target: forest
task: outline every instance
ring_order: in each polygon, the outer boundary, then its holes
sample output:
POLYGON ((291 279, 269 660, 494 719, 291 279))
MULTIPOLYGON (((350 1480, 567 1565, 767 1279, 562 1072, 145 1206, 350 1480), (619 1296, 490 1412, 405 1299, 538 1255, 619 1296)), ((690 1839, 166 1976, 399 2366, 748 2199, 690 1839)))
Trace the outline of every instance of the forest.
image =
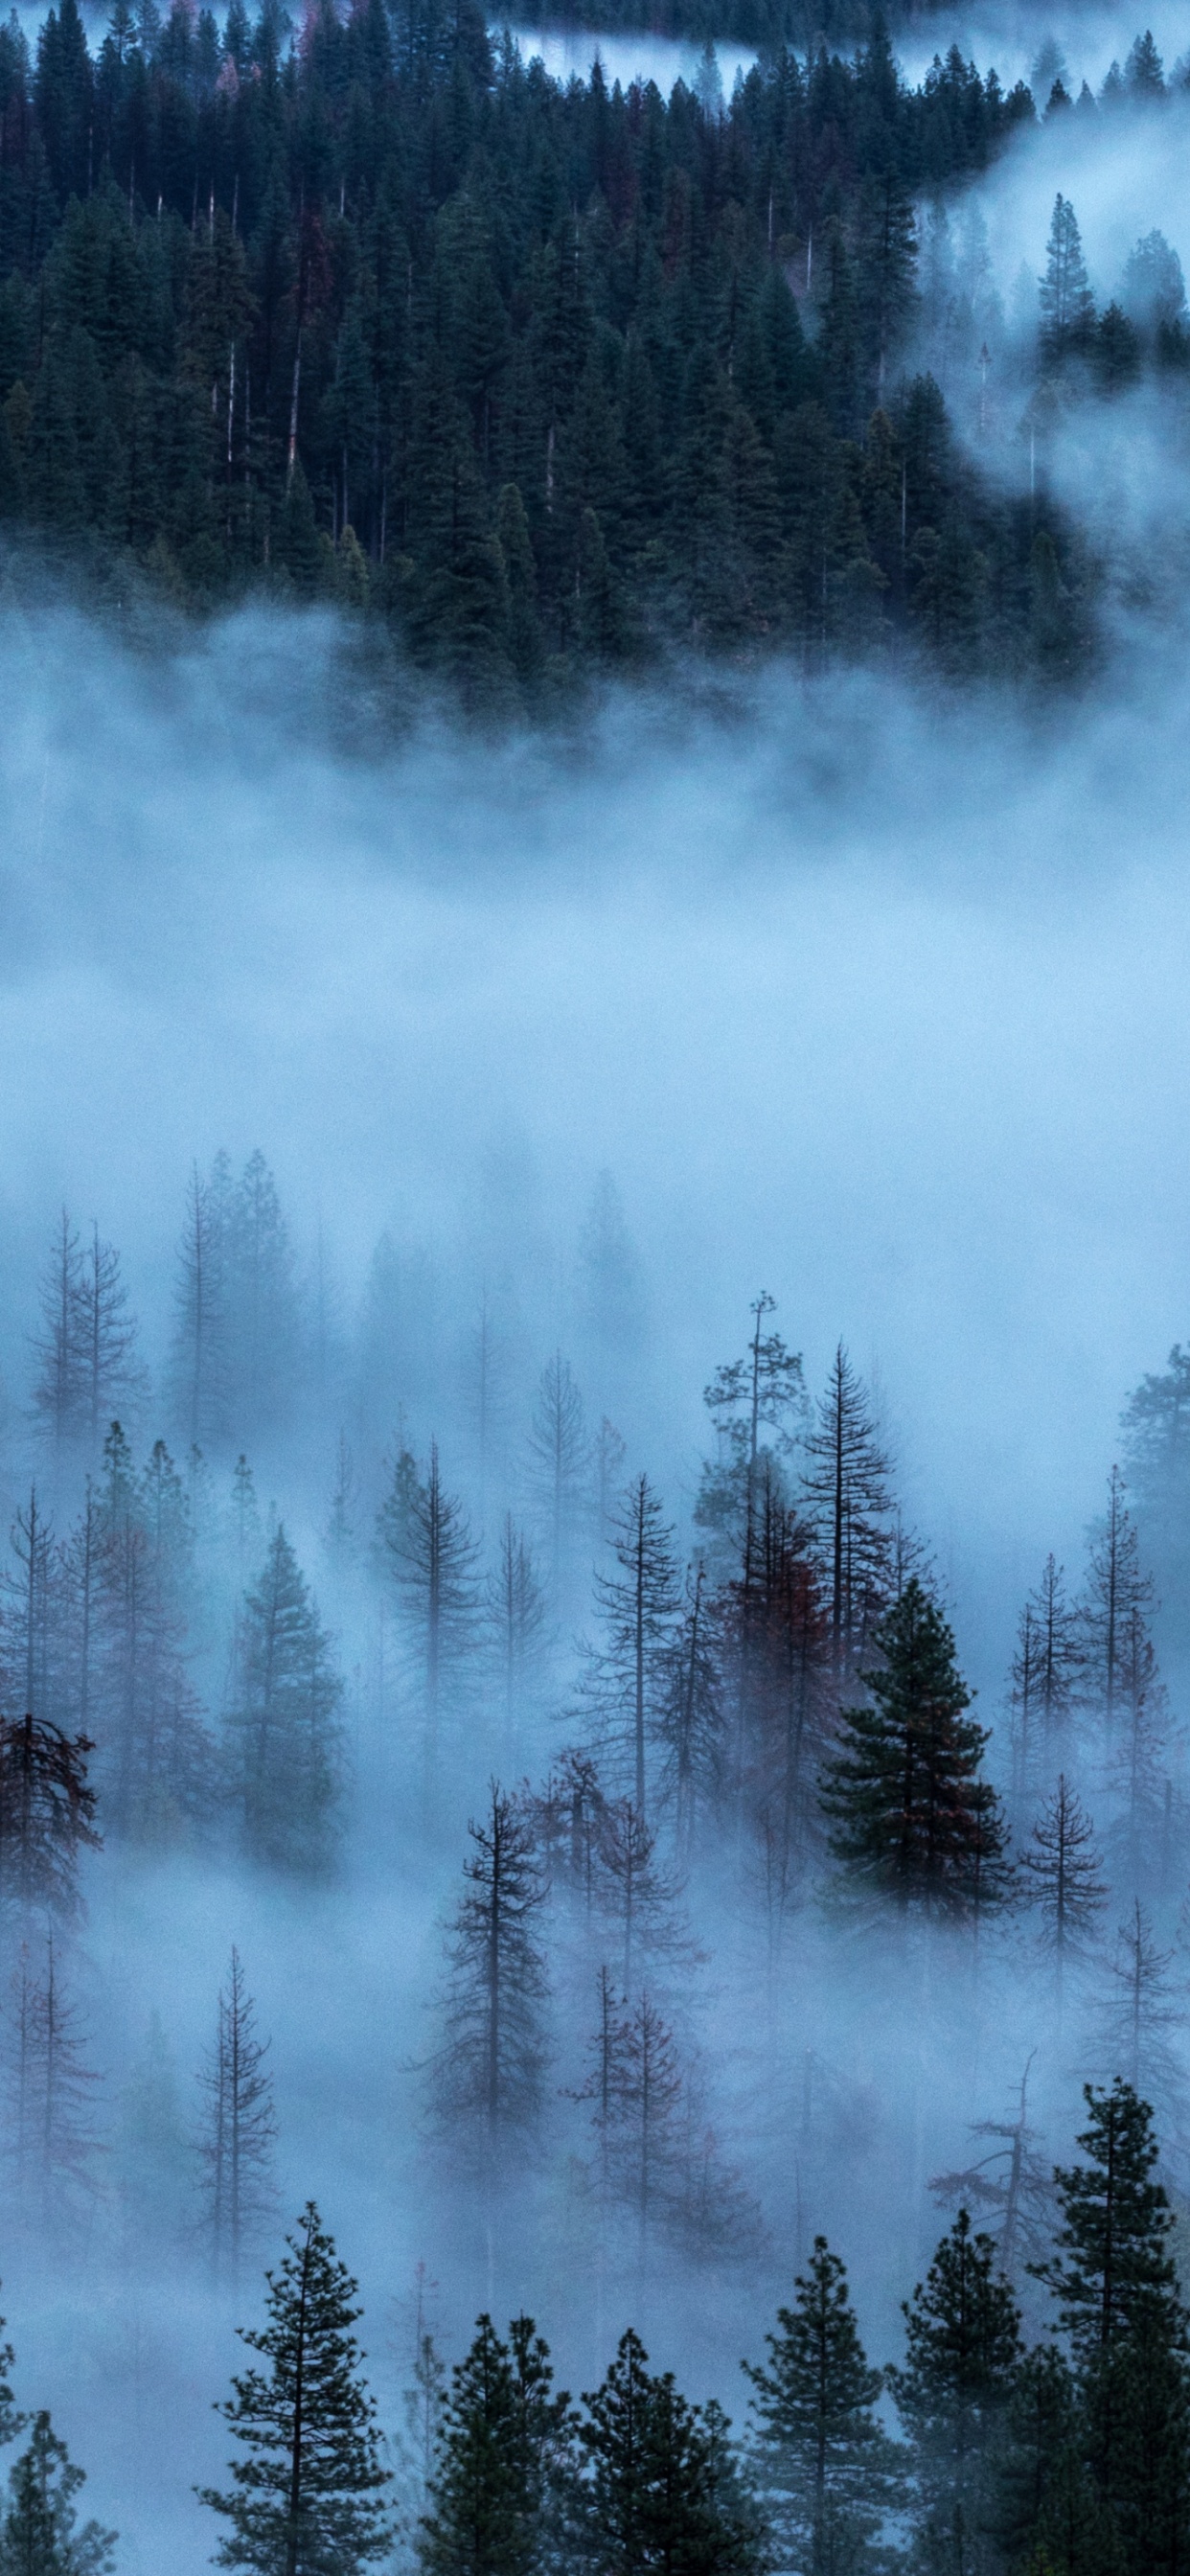
POLYGON ((1097 307, 1067 194, 1008 310, 967 192, 1027 132, 1140 110, 1177 116, 1184 84, 1143 34, 1102 86, 1072 102, 1060 74, 1006 87, 951 46, 916 87, 901 76, 882 20, 837 51, 778 31, 726 101, 711 50, 694 85, 560 83, 487 28, 474 3, 311 8, 299 30, 272 0, 258 17, 120 0, 93 51, 74 0, 59 0, 30 43, 14 15, 0 35, 0 516, 11 583, 75 582, 117 622, 147 599, 199 617, 254 596, 337 609, 392 704, 414 680, 495 721, 561 708, 594 679, 791 655, 806 670, 849 658, 1030 686, 1083 684, 1100 663, 1119 601, 1159 603, 1160 569, 1094 528, 1048 469, 1068 419, 1099 416, 1141 385, 1159 402, 1163 451, 1179 454, 1190 342, 1179 258, 1157 231, 1142 237, 1117 288, 1097 307), (949 209, 966 227, 958 256, 943 243, 949 209))
MULTIPOLYGON (((645 1282, 617 1190, 601 1175, 571 1255, 573 1350, 537 1348, 510 1285, 477 1277, 464 1321, 447 1325, 425 1257, 383 1235, 355 1305, 338 1293, 321 1243, 298 1245, 262 1152, 237 1167, 222 1153, 178 1190, 170 1307, 141 1326, 118 1246, 62 1210, 8 1351, 4 1463, 13 1521, 0 1594, 0 1899, 8 1964, 3 2009, 4 2262, 15 2345, 0 2368, 0 2436, 17 2446, 0 2531, 4 2576, 95 2576, 123 2562, 45 2405, 21 2408, 21 2303, 37 2282, 174 2277, 243 2338, 221 2399, 194 2308, 195 2429, 170 2423, 220 2565, 315 2576, 371 2566, 528 2576, 534 2571, 988 2571, 988 2576, 1175 2576, 1190 2525, 1190 2081, 1184 2046, 1190 1826, 1184 1739, 1169 1698, 1190 1654, 1190 1355, 1180 1345, 1128 1395, 1080 1566, 1040 1563, 983 1723, 930 1543, 908 1519, 884 1406, 841 1342, 815 1384, 766 1291, 744 1302, 736 1348, 708 1369, 701 1464, 688 1494, 669 1501, 606 1405, 643 1333, 645 1282), (236 1932, 250 1885, 334 1949, 361 1868, 370 1911, 396 1875, 414 1909, 384 1970, 418 1992, 401 2078, 428 2227, 444 2227, 487 2306, 445 2345, 433 2270, 420 2260, 377 2388, 356 2335, 361 2293, 321 2206, 288 2199, 283 2066, 236 1932), (118 2029, 126 1966, 95 1934, 113 1903, 144 1916, 159 1871, 194 1873, 226 1960, 192 2067, 157 2013, 103 2062, 95 2036, 118 2029), (639 2305, 717 2299, 727 2284, 741 2336, 705 2397, 650 2360, 639 2305), (907 2121, 896 2136, 861 2071, 816 2039, 788 2048, 809 1975, 872 2051, 890 2018, 907 2121), (847 2271, 874 2172, 904 2203, 882 2255, 899 2358, 870 2359, 847 2271), (557 2386, 547 2342, 565 2271, 582 2284, 603 2376, 579 2399, 557 2386), (925 2098, 953 2057, 985 2104, 953 2171, 924 2162, 925 2098), (753 2057, 733 2098, 730 2015, 748 2010, 774 2077, 789 2050, 796 2106, 764 2153, 765 2082, 753 2057), (514 2278, 535 2296, 501 2324, 498 2294, 514 2278), (937 2241, 914 2284, 922 2212, 937 2241)), ((384 2160, 361 2073, 365 2160, 384 2160)))

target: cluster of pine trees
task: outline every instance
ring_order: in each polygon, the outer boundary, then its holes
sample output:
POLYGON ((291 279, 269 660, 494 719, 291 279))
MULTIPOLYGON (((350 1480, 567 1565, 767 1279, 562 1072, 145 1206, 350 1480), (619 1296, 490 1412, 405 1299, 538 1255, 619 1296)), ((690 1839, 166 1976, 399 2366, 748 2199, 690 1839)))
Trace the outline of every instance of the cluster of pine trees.
MULTIPOLYGON (((1056 2234, 1031 2271, 1050 2299, 1042 2338, 1028 2346, 1019 2301, 994 2247, 962 2206, 904 2309, 904 2359, 883 2371, 867 2361, 842 2261, 820 2234, 759 2360, 743 2364, 752 2391, 742 2440, 717 2400, 693 2404, 628 2329, 601 2384, 576 2405, 555 2383, 548 2347, 524 2313, 500 2336, 486 2313, 448 2382, 428 2336, 419 2337, 427 2409, 423 2489, 399 2510, 357 2338, 358 2289, 311 2202, 267 2282, 266 2323, 241 2333, 250 2360, 220 2410, 236 2444, 227 2486, 199 2490, 223 2524, 216 2563, 269 2576, 321 2576, 382 2563, 434 2576, 529 2576, 588 2568, 593 2576, 766 2576, 776 2568, 890 2576, 899 2568, 967 2576, 1179 2576, 1190 2508, 1190 2324, 1171 2251, 1174 2217, 1160 2180, 1151 2108, 1121 2079, 1086 2089, 1080 2159, 1053 2174, 1056 2234)), ((0 2568, 24 2576, 103 2576, 115 2539, 92 2523, 76 2531, 79 2474, 42 2412, 13 2474, 0 2535, 0 2568)), ((23 2430, 7 2381, 0 2378, 0 2441, 23 2430)))
POLYGON ((1073 670, 1087 643, 1090 573, 1045 491, 1011 499, 959 449, 934 378, 912 372, 919 299, 915 203, 980 169, 1036 109, 1023 83, 1008 93, 953 52, 914 90, 900 79, 882 27, 852 56, 777 46, 724 104, 711 70, 695 88, 558 83, 488 36, 474 0, 442 15, 424 0, 311 10, 296 44, 276 0, 258 18, 121 0, 93 56, 74 0, 59 0, 30 51, 14 24, 0 38, 0 517, 125 591, 140 573, 184 602, 217 603, 262 580, 291 598, 333 600, 365 617, 403 657, 484 708, 540 704, 584 670, 622 668, 671 649, 921 649, 954 669, 1073 670))

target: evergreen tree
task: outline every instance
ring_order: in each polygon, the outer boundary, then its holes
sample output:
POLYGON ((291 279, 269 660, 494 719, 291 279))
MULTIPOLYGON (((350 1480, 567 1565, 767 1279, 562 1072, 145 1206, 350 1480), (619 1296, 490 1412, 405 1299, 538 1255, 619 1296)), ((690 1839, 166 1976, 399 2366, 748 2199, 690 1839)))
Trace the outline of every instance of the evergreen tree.
POLYGON ((444 2008, 445 2036, 433 2066, 434 2096, 443 2125, 471 2132, 490 2162, 517 2133, 531 2132, 539 2110, 545 2054, 544 2007, 547 1988, 545 1963, 536 1926, 545 1895, 532 1818, 524 1801, 507 1796, 493 1780, 483 1821, 468 1823, 472 1849, 463 1866, 464 1890, 447 1941, 448 1974, 444 2008))
POLYGON ((1106 1887, 1099 1875, 1101 1863, 1094 1841, 1094 1825, 1062 1773, 1034 1825, 1031 1840, 1020 1858, 1027 1889, 1040 1915, 1042 1938, 1054 1957, 1059 2002, 1066 1964, 1085 1955, 1086 1941, 1106 1901, 1106 1887))
POLYGON ((723 2419, 711 2422, 678 2394, 672 2374, 650 2375, 647 2352, 631 2329, 623 2336, 601 2388, 584 2397, 580 2439, 590 2468, 584 2501, 584 2549, 604 2576, 661 2576, 662 2571, 682 2569, 684 2576, 741 2576, 761 2563, 755 2527, 723 2470, 723 2419))
POLYGON ((588 1460, 588 1448, 583 1401, 567 1361, 557 1351, 542 1372, 529 1440, 529 1464, 533 1493, 549 1543, 554 1604, 561 1605, 569 1588, 573 1553, 582 1515, 588 1460))
POLYGON ((762 1433, 769 1433, 776 1456, 788 1455, 806 1405, 801 1355, 790 1351, 780 1335, 765 1328, 776 1302, 766 1290, 752 1302, 753 1331, 745 1355, 718 1368, 703 1393, 716 1435, 717 1457, 704 1467, 694 1519, 724 1558, 723 1571, 741 1569, 746 1586, 752 1579, 759 1497, 762 1433))
POLYGON ((228 1722, 236 1801, 247 1851, 256 1859, 298 1871, 323 1870, 331 1860, 341 1782, 341 1747, 336 1715, 343 1689, 331 1659, 330 1644, 282 1523, 277 1525, 259 1580, 245 1596, 240 1619, 236 1696, 228 1722))
POLYGON ((1171 2312, 1177 2303, 1177 2278, 1170 2243, 1174 2222, 1164 2187, 1152 2177, 1158 2154, 1150 2108, 1120 2075, 1109 2088, 1082 2087, 1089 2117, 1077 2141, 1087 2161, 1056 2170, 1055 2181, 1062 2217, 1054 2254, 1036 2270, 1057 2302, 1058 2320, 1079 2362, 1086 2363, 1127 2333, 1138 2308, 1151 2301, 1171 2312))
POLYGON ((678 1601, 673 1534, 664 1521, 661 1502, 646 1475, 634 1478, 612 1522, 612 1546, 617 1572, 596 1572, 594 1590, 602 1632, 598 1647, 590 1654, 581 1692, 596 1750, 608 1756, 629 1786, 636 1815, 644 1825, 648 1791, 647 1755, 652 1740, 660 1733, 678 1601))
POLYGON ((845 2268, 823 2236, 816 2236, 807 2273, 795 2280, 795 2306, 777 2310, 778 2333, 768 2335, 769 2364, 743 2366, 754 2386, 752 2460, 758 2491, 783 2553, 813 2576, 872 2564, 872 2545, 883 2517, 899 2500, 899 2458, 876 2414, 883 2374, 867 2364, 850 2298, 845 2268))
POLYGON ((562 2511, 571 2470, 572 2421, 567 2394, 555 2391, 547 2347, 524 2315, 513 2320, 504 2344, 486 2315, 480 2317, 470 2351, 454 2370, 439 2420, 434 2468, 418 2546, 419 2562, 429 2576, 533 2576, 554 2562, 550 2542, 562 2511))
POLYGON ((101 1838, 94 1826, 96 1799, 87 1779, 87 1757, 94 1748, 84 1735, 70 1740, 56 1727, 28 1716, 18 1721, 0 1719, 0 1906, 12 1902, 25 1911, 35 1904, 67 1917, 79 1911, 78 1867, 81 1850, 101 1848, 101 1838))
POLYGON ((1141 1573, 1137 1534, 1118 1467, 1112 1467, 1106 1511, 1092 1531, 1086 1584, 1080 1607, 1083 1691, 1089 1705, 1100 1715, 1110 1744, 1121 1712, 1135 1615, 1143 1616, 1152 1598, 1152 1579, 1141 1573))
POLYGON ((810 1464, 805 1477, 805 1494, 828 1568, 831 1628, 836 1667, 846 1667, 863 1648, 873 1612, 888 1584, 889 1522, 892 1506, 889 1461, 879 1439, 869 1400, 840 1342, 814 1425, 806 1435, 805 1447, 810 1464))
POLYGON ((1077 1614, 1066 1596, 1064 1572, 1049 1555, 1040 1582, 1022 1610, 1012 1671, 1015 1764, 1018 1795, 1027 1795, 1036 1777, 1052 1776, 1052 1761, 1064 1740, 1076 1694, 1081 1656, 1077 1614))
POLYGON ((85 2065, 81 2024, 52 1934, 47 1939, 41 1971, 24 1943, 11 1979, 4 2037, 7 2151, 11 2174, 13 2207, 27 2222, 35 2218, 67 2239, 76 2236, 93 2209, 97 2144, 90 2124, 97 2076, 85 2065))
POLYGON ((248 1992, 238 1951, 233 1945, 227 1982, 219 1992, 215 2041, 199 2077, 204 2110, 197 2143, 200 2162, 202 2225, 216 2282, 226 2277, 238 2288, 242 2254, 272 2218, 276 2200, 275 2155, 277 2124, 271 2071, 265 2062, 272 2042, 258 2038, 255 2003, 248 1992))
POLYGON ((997 1892, 1005 1839, 996 1803, 978 1776, 987 1735, 964 1715, 971 1699, 956 1666, 952 1633, 916 1577, 912 1577, 878 1628, 873 1642, 881 1660, 866 1676, 870 1702, 844 1712, 839 1752, 824 1766, 822 1796, 834 1858, 856 1886, 927 1911, 968 1911, 997 1892))
POLYGON ((375 2406, 362 2377, 363 2355, 351 2330, 359 2316, 356 2287, 311 2201, 276 2272, 266 2272, 268 2324, 263 2330, 240 2329, 240 2339, 259 2360, 232 2381, 234 2395, 219 2408, 241 2450, 230 2463, 230 2490, 201 2489, 199 2497, 231 2525, 219 2540, 218 2565, 255 2570, 259 2576, 342 2576, 388 2556, 392 2533, 383 2494, 390 2475, 381 2465, 375 2406))
POLYGON ((76 2499, 86 2474, 71 2462, 65 2443, 53 2432, 50 2414, 41 2409, 34 2417, 30 2441, 11 2472, 8 2507, 0 2523, 0 2576, 112 2576, 117 2533, 104 2530, 93 2518, 79 2527, 76 2499))
POLYGON ((15 2439, 24 2427, 25 2419, 16 2409, 10 2378, 15 2362, 15 2354, 12 2345, 3 2339, 6 2321, 0 2317, 0 2446, 5 2446, 15 2439))
POLYGON ((427 1787, 435 1782, 444 1709, 458 1704, 470 1681, 481 1607, 476 1574, 477 1552, 462 1505, 443 1485, 436 1442, 432 1441, 426 1477, 420 1479, 410 1454, 402 1449, 395 1464, 393 1483, 378 1518, 378 1537, 407 1618, 413 1672, 423 1712, 423 1756, 427 1787))
POLYGON ((496 1566, 488 1577, 486 1606, 493 1665, 503 1701, 505 1742, 510 1751, 516 1746, 526 1720, 539 1706, 549 1666, 549 1645, 545 1603, 528 1540, 517 1527, 510 1512, 505 1514, 501 1528, 496 1566))
POLYGON ((973 2233, 968 2212, 961 2208, 949 2233, 939 2244, 926 2279, 904 2305, 907 2327, 906 2363, 888 2373, 899 2411, 913 2441, 920 2514, 927 2546, 936 2550, 939 2563, 961 2570, 990 2518, 992 2460, 1021 2360, 1020 2315, 1010 2285, 996 2269, 996 2250, 990 2237, 973 2233))
POLYGON ((1043 347, 1051 363, 1061 363, 1087 350, 1095 316, 1077 220, 1072 205, 1059 194, 1055 200, 1047 252, 1047 266, 1040 290, 1043 325, 1043 347))
POLYGON ((175 1329, 170 1365, 174 1407, 192 1445, 218 1440, 226 1428, 228 1387, 227 1315, 228 1199, 226 1172, 218 1162, 209 1181, 203 1179, 195 1163, 188 1188, 183 1230, 178 1252, 175 1329))

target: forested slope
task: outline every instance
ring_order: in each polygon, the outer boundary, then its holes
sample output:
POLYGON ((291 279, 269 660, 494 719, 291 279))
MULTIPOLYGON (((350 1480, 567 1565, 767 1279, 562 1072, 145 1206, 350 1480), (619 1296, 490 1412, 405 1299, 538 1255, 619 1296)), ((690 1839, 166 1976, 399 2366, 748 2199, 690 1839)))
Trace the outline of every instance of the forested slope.
POLYGON ((712 93, 556 83, 487 36, 479 12, 462 4, 449 19, 365 0, 344 20, 326 0, 295 35, 271 0, 254 26, 234 0, 221 35, 210 12, 118 6, 93 57, 74 0, 62 0, 41 28, 34 63, 14 20, 0 36, 0 506, 6 525, 102 573, 122 598, 133 574, 200 608, 232 599, 253 583, 366 611, 416 663, 496 705, 538 700, 584 668, 632 665, 669 648, 793 647, 805 657, 907 639, 958 669, 1074 668, 1086 641, 1088 575, 1055 510, 993 491, 956 449, 936 384, 906 368, 916 289, 915 198, 982 168, 1035 107, 952 55, 915 91, 904 86, 879 28, 854 60, 779 52, 724 102, 712 93))

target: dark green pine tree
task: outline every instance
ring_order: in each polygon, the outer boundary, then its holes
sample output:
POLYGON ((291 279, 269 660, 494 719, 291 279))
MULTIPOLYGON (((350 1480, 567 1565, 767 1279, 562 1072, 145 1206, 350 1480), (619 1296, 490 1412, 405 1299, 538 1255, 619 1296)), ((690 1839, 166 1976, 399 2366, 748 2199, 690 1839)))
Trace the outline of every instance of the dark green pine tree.
POLYGON ((974 2233, 965 2208, 938 2246, 926 2280, 903 2307, 907 2322, 907 2361, 887 2374, 900 2413, 913 2442, 921 2530, 927 2558, 946 2569, 965 2570, 994 2516, 991 2486, 993 2460, 1021 2362, 1020 2316, 1010 2284, 997 2272, 994 2240, 974 2233))
POLYGON ((871 2546, 883 2517, 898 2499, 900 2461, 875 2412, 884 2375, 867 2363, 850 2298, 845 2267, 819 2235, 806 2274, 797 2278, 795 2306, 778 2310, 778 2333, 768 2335, 769 2366, 743 2364, 755 2390, 751 2468, 770 2524, 790 2562, 813 2576, 829 2576, 836 2570, 860 2571, 871 2562, 871 2546))
POLYGON ((215 2563, 254 2571, 254 2576, 356 2576, 364 2566, 387 2558, 392 2546, 391 2523, 383 2492, 390 2475, 381 2465, 375 2405, 362 2376, 363 2355, 351 2330, 358 2317, 357 2288, 310 2201, 277 2271, 266 2274, 268 2323, 263 2330, 240 2330, 241 2340, 263 2362, 233 2379, 233 2396, 219 2407, 242 2451, 230 2464, 231 2490, 199 2489, 200 2499, 228 2521, 215 2563))
POLYGON ((584 2529, 576 2556, 590 2556, 602 2576, 751 2576, 764 2563, 754 2522, 725 2469, 723 2419, 709 2420, 678 2393, 672 2374, 650 2375, 647 2353, 634 2331, 626 2332, 600 2390, 584 2396, 585 2419, 579 2430, 590 2473, 584 2487, 584 2529))
POLYGON ((988 1734, 965 1715, 971 1696, 956 1665, 953 1634, 916 1576, 912 1577, 875 1632, 876 1663, 866 1674, 869 1704, 844 1710, 839 1752, 824 1768, 820 1800, 830 1824, 830 1848, 845 1878, 855 1887, 930 1912, 970 1913, 996 1897, 1003 1884, 1005 1833, 997 1799, 979 1774, 988 1734))
POLYGON ((567 2394, 554 2391, 548 2349, 526 2316, 513 2320, 507 2344, 499 2339, 489 2317, 482 2315, 469 2353, 455 2367, 441 2416, 427 2511, 418 2536, 418 2558, 427 2576, 533 2576, 550 2561, 549 2543, 563 2509, 571 2465, 572 2419, 567 2394))
POLYGON ((80 2528, 75 2500, 86 2474, 70 2461, 65 2443, 54 2434, 49 2413, 43 2410, 34 2417, 30 2442, 11 2472, 8 2505, 0 2525, 0 2576, 111 2576, 117 2536, 91 2519, 80 2528))
POLYGON ((1063 2219, 1053 2259, 1036 2269, 1058 2302, 1058 2319, 1072 2346, 1085 2422, 1085 2454, 1099 2504, 1112 2523, 1127 2576, 1174 2576, 1183 2565, 1190 2500, 1190 2323, 1180 2297, 1171 2243, 1175 2221, 1165 2190, 1153 2175, 1158 2153, 1150 2109, 1121 2078, 1108 2090, 1087 2086, 1088 2124, 1078 2141, 1088 2161, 1055 2173, 1063 2219))
POLYGON ((326 1867, 332 1855, 340 1775, 340 1738, 336 1715, 343 1688, 331 1661, 330 1644, 283 1526, 278 1524, 258 1583, 246 1594, 241 1615, 237 1692, 229 1723, 236 1792, 246 1846, 253 1857, 277 1866, 308 1871, 326 1867))

